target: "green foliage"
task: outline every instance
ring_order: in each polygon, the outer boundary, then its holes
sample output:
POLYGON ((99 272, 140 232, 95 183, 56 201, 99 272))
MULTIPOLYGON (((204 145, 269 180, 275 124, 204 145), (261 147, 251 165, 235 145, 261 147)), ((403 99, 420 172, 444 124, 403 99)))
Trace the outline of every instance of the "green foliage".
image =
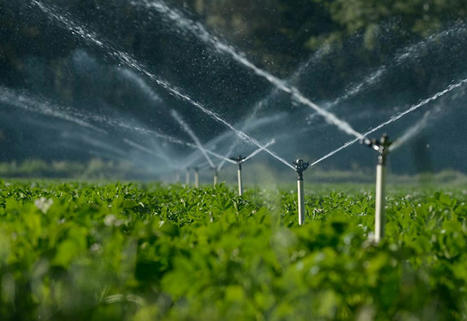
POLYGON ((373 228, 373 194, 356 190, 349 192, 318 192, 306 196, 307 220, 305 226, 297 227, 295 192, 248 191, 242 199, 225 186, 191 189, 175 186, 124 184, 99 185, 70 183, 6 183, 0 181, 0 314, 3 320, 355 320, 466 320, 467 280, 467 206, 464 192, 391 193, 388 198, 386 239, 377 246, 367 240, 373 228))
POLYGON ((314 2, 321 3, 326 6, 333 21, 337 27, 335 32, 329 36, 329 39, 336 38, 336 33, 341 36, 349 33, 364 32, 365 45, 369 48, 373 48, 377 44, 379 32, 382 23, 390 21, 398 21, 403 27, 403 32, 423 36, 427 36, 431 33, 437 30, 448 21, 464 20, 467 13, 467 8, 465 1, 459 0, 444 1, 400 0, 391 1, 369 0, 338 0, 334 1, 314 0, 314 2))
POLYGON ((122 161, 118 162, 114 161, 105 161, 96 158, 91 159, 87 162, 59 161, 48 162, 38 159, 31 159, 19 163, 15 161, 10 163, 0 162, 0 177, 7 178, 41 178, 64 179, 117 179, 121 180, 138 179, 149 179, 147 171, 137 168, 129 162, 122 161))

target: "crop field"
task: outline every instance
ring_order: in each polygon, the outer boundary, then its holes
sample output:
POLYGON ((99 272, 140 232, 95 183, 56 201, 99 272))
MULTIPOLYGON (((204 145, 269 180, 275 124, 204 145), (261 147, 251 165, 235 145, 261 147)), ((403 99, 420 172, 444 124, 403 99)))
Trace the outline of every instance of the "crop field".
POLYGON ((387 199, 387 222, 385 239, 377 245, 368 240, 374 227, 374 201, 372 191, 350 185, 344 192, 334 192, 332 187, 306 195, 306 220, 303 226, 297 226, 296 194, 292 191, 272 192, 257 190, 249 191, 241 198, 227 186, 191 188, 145 184, 100 184, 45 182, 0 182, 0 313, 2 320, 460 320, 467 319, 467 192, 458 187, 446 192, 428 190, 420 192, 391 190, 387 199))
POLYGON ((452 321, 467 321, 467 0, 432 1, 410 0, 373 1, 365 0, 217 0, 42 0, 0 1, 0 321, 452 321))

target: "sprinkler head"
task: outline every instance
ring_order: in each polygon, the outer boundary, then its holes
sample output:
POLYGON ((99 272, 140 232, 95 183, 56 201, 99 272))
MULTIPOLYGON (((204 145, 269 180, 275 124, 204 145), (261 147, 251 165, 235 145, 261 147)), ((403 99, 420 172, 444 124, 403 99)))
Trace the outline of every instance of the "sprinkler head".
POLYGON ((236 162, 238 163, 242 163, 244 161, 245 157, 240 154, 240 155, 236 157, 232 157, 230 158, 231 160, 236 162))
POLYGON ((295 161, 291 163, 295 166, 295 169, 298 175, 298 179, 301 180, 303 180, 303 173, 309 166, 309 162, 306 162, 301 159, 298 159, 295 161))
POLYGON ((364 144, 373 149, 379 153, 378 159, 379 163, 380 164, 384 165, 386 161, 386 157, 389 152, 389 147, 390 147, 392 143, 389 138, 387 134, 383 134, 383 135, 380 140, 372 139, 365 138, 361 140, 361 143, 364 144))
POLYGON ((360 139, 360 144, 362 144, 370 147, 371 149, 373 145, 376 144, 376 140, 374 139, 370 139, 366 137, 360 139))
POLYGON ((230 159, 236 162, 240 170, 242 169, 242 164, 245 159, 245 157, 240 154, 238 157, 231 157, 230 159))

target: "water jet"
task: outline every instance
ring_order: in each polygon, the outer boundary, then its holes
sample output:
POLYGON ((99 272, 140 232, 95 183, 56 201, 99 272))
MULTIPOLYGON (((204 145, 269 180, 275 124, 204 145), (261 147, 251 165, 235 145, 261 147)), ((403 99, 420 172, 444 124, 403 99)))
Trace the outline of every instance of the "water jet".
MULTIPOLYGON (((241 139, 260 148, 264 148, 255 138, 251 137, 244 132, 235 128, 233 125, 226 121, 217 114, 189 96, 163 79, 150 72, 145 65, 136 60, 133 56, 123 51, 116 49, 114 44, 104 39, 99 39, 98 35, 75 22, 59 12, 54 6, 46 5, 38 0, 31 0, 41 11, 63 26, 74 35, 96 46, 100 49, 105 51, 108 55, 116 59, 122 65, 149 78, 155 83, 180 99, 189 103, 211 118, 227 127, 231 130, 241 139)), ((330 115, 312 102, 305 101, 313 109, 317 108, 322 113, 324 113, 325 117, 330 123, 339 124, 338 127, 345 131, 349 131, 359 138, 364 137, 354 131, 348 124, 341 125, 342 122, 333 115, 330 115)), ((268 80, 276 80, 272 83, 277 86, 282 90, 292 94, 292 89, 283 86, 280 80, 259 69, 255 66, 248 62, 247 66, 254 67, 254 70, 261 71, 260 73, 264 78, 266 75, 268 80)), ((265 148, 264 151, 288 167, 292 168, 292 166, 277 154, 265 148)), ((295 95, 298 100, 302 100, 307 98, 295 95)), ((180 19, 186 19, 180 15, 180 19)))
POLYGON ((215 166, 206 150, 202 144, 200 140, 193 130, 191 128, 175 110, 171 110, 171 114, 173 118, 177 121, 183 130, 188 134, 195 144, 196 146, 206 159, 210 166, 213 167, 215 166))
POLYGON ((363 134, 364 138, 362 139, 355 138, 347 142, 343 145, 320 158, 312 163, 309 167, 314 167, 325 160, 335 155, 341 151, 360 141, 363 142, 367 140, 367 136, 397 121, 405 116, 434 101, 435 101, 451 92, 456 89, 461 87, 467 84, 467 78, 466 78, 458 82, 450 85, 445 89, 436 93, 431 97, 425 99, 413 105, 407 109, 392 116, 387 120, 379 124, 363 134))
MULTIPOLYGON (((363 135, 351 127, 349 123, 339 118, 334 114, 329 112, 306 97, 295 87, 290 85, 268 72, 258 67, 246 58, 244 54, 238 51, 231 46, 223 42, 217 37, 213 35, 202 25, 188 18, 181 12, 168 6, 163 0, 158 0, 153 2, 146 1, 141 4, 148 9, 153 9, 171 19, 178 27, 191 33, 203 42, 212 46, 217 50, 231 56, 235 61, 249 69, 254 73, 262 78, 279 90, 291 96, 297 102, 310 108, 323 117, 329 123, 335 126, 342 131, 350 136, 354 136, 359 139, 364 139, 363 135)), ((243 132, 236 130, 238 137, 248 138, 243 132)), ((253 140, 249 141, 259 147, 263 147, 253 140)), ((265 149, 273 157, 278 156, 265 149)), ((132 5, 138 5, 138 3, 133 2, 132 5)))

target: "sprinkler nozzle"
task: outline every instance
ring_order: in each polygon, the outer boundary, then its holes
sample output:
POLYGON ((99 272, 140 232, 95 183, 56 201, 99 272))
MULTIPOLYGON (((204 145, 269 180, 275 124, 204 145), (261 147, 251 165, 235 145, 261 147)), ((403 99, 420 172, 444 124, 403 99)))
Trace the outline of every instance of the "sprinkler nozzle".
POLYGON ((236 157, 233 157, 229 158, 233 161, 237 162, 238 163, 242 163, 245 159, 245 157, 241 155, 240 155, 236 157))
POLYGON ((383 134, 383 135, 380 140, 372 139, 365 138, 361 140, 362 143, 373 149, 379 153, 379 155, 378 159, 380 164, 384 165, 386 161, 386 157, 389 152, 389 147, 390 147, 392 143, 389 138, 387 134, 383 134))
POLYGON ((374 139, 372 140, 366 137, 362 138, 361 138, 359 142, 361 143, 359 144, 365 145, 371 147, 376 141, 374 139))
POLYGON ((291 163, 295 166, 295 169, 298 175, 298 179, 301 180, 303 180, 303 173, 309 166, 310 165, 309 162, 306 162, 301 159, 298 159, 295 161, 291 163))
POLYGON ((241 170, 242 166, 243 161, 244 163, 245 157, 241 155, 237 156, 239 157, 232 157, 230 158, 231 160, 236 162, 240 170, 241 170))

